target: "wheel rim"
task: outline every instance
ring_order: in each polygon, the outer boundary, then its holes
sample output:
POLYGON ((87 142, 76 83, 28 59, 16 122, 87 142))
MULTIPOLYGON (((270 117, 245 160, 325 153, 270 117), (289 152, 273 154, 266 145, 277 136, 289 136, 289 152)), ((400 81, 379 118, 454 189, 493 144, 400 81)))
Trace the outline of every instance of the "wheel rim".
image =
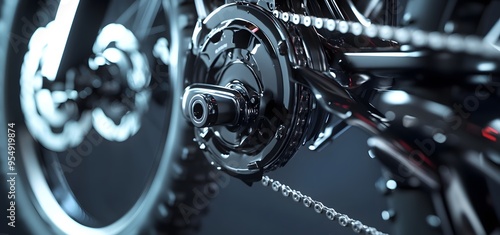
MULTIPOLYGON (((153 96, 148 109, 144 111, 141 127, 126 140, 117 140, 122 142, 108 141, 94 129, 82 130, 86 134, 79 144, 63 152, 50 151, 51 147, 39 146, 32 138, 33 127, 23 130, 22 139, 27 148, 21 154, 27 162, 25 172, 33 192, 43 212, 58 229, 65 233, 80 231, 87 233, 118 233, 131 224, 144 220, 136 217, 141 213, 147 213, 157 200, 160 190, 166 186, 163 178, 167 177, 168 167, 171 157, 168 153, 180 152, 178 146, 172 143, 166 143, 170 123, 175 122, 176 117, 169 118, 172 108, 171 102, 174 92, 169 93, 165 86, 167 78, 163 72, 162 76, 155 74, 157 80, 151 83, 153 96), (100 193, 88 194, 97 189, 100 193), (99 213, 103 211, 112 213, 99 213), (123 181, 121 185, 116 184, 123 181)), ((153 53, 160 54, 167 49, 164 41, 169 39, 157 40, 169 29, 157 27, 155 32, 142 40, 150 49, 147 59, 161 61, 165 54, 153 58, 153 53), (164 51, 152 51, 159 47, 164 51), (162 46, 157 42, 163 42, 162 46)), ((166 64, 155 62, 156 73, 165 71, 166 64)), ((122 19, 109 14, 105 22, 122 19)), ((176 134, 184 125, 178 125, 170 131, 176 134)), ((123 20, 122 24, 126 26, 135 23, 123 20)), ((115 13, 123 16, 127 9, 115 13)), ((115 0, 115 5, 126 4, 115 0)), ((133 6, 135 1, 128 1, 133 6)), ((26 120, 31 117, 24 116, 26 120)))

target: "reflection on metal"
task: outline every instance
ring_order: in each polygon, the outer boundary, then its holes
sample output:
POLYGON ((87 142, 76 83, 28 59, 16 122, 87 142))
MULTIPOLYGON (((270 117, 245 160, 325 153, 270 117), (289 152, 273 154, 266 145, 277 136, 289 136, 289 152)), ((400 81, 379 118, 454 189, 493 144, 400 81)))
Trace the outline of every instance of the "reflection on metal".
MULTIPOLYGON (((362 14, 361 14, 353 3, 352 0, 348 0, 346 1, 349 7, 350 8, 347 8, 351 10, 351 14, 355 17, 355 19, 351 19, 351 21, 356 21, 356 20, 364 26, 366 27, 370 26, 371 23, 369 19, 367 18, 362 14)), ((346 10, 347 9, 345 8, 342 9, 346 10)))
POLYGON ((49 80, 52 81, 55 81, 59 66, 61 62, 65 47, 79 3, 79 0, 61 0, 56 15, 55 20, 51 22, 53 28, 57 28, 57 30, 54 30, 48 35, 47 46, 46 50, 51 52, 44 54, 44 61, 45 63, 41 70, 41 74, 49 80))
POLYGON ((149 34, 155 19, 162 4, 162 0, 139 0, 139 2, 137 10, 137 14, 135 18, 134 23, 131 28, 134 32, 136 37, 141 41, 146 38, 149 34))
POLYGON ((330 143, 336 138, 343 134, 344 132, 348 130, 350 126, 344 121, 340 120, 341 121, 333 122, 324 128, 324 129, 318 136, 314 141, 308 148, 313 151, 318 151, 325 147, 330 143))
POLYGON ((94 70, 99 70, 99 67, 103 67, 116 65, 120 69, 119 73, 114 75, 113 79, 118 80, 125 79, 127 88, 136 94, 131 97, 118 97, 121 103, 117 103, 95 108, 92 112, 92 123, 97 132, 105 138, 111 141, 124 141, 135 134, 140 128, 142 115, 148 110, 148 102, 151 95, 148 87, 150 83, 151 77, 146 57, 139 50, 139 42, 132 32, 122 25, 116 24, 109 24, 103 28, 97 38, 93 47, 93 51, 96 57, 89 60, 89 67, 94 70), (109 117, 106 113, 118 108, 117 106, 133 106, 125 114, 121 115, 118 122, 109 117), (100 64, 99 59, 102 61, 100 64))
POLYGON ((412 161, 409 154, 406 155, 398 150, 391 144, 380 137, 373 137, 368 140, 368 145, 373 148, 375 148, 383 152, 385 156, 390 158, 395 161, 399 163, 407 169, 427 186, 432 189, 436 189, 440 188, 440 185, 437 176, 431 172, 416 164, 412 161))
POLYGON ((207 1, 201 0, 195 0, 194 2, 195 4, 198 17, 198 18, 202 19, 206 18, 209 13, 210 9, 207 9, 206 6, 207 3, 204 3, 207 1))
POLYGON ((458 229, 466 234, 487 235, 487 234, 476 211, 471 203, 471 200, 468 195, 462 183, 460 178, 456 172, 452 170, 448 169, 446 174, 447 186, 444 195, 450 211, 450 216, 454 222, 454 226, 458 229))
POLYGON ((497 68, 497 64, 492 62, 479 62, 477 66, 477 70, 481 72, 491 72, 496 70, 497 68))
POLYGON ((500 162, 496 163, 492 163, 495 161, 491 159, 493 158, 500 159, 498 155, 495 154, 497 153, 476 153, 472 152, 470 153, 465 155, 465 159, 467 163, 471 166, 475 168, 488 177, 493 180, 497 183, 500 184, 500 162))
MULTIPOLYGON (((139 52, 139 44, 133 33, 121 25, 111 24, 104 27, 97 38, 93 48, 95 57, 89 59, 88 66, 92 71, 99 71, 100 75, 82 75, 91 80, 89 87, 81 88, 76 85, 83 83, 85 79, 80 78, 81 74, 77 74, 74 70, 68 71, 61 89, 54 89, 57 84, 49 83, 55 79, 44 76, 44 69, 49 62, 52 67, 53 58, 49 56, 54 54, 51 50, 52 37, 60 31, 58 22, 51 22, 45 27, 38 28, 31 39, 21 72, 21 107, 25 116, 27 126, 32 135, 45 147, 54 151, 62 151, 80 144, 92 125, 106 139, 114 141, 124 141, 136 133, 140 128, 141 115, 147 110, 150 92, 147 88, 151 79, 147 60, 143 54, 139 52), (111 83, 115 84, 109 95, 117 95, 122 103, 108 104, 104 105, 86 104, 90 109, 79 110, 82 106, 77 104, 77 100, 81 102, 93 96, 103 86, 111 83), (112 120, 106 113, 111 113, 115 110, 122 109, 118 106, 126 106, 132 108, 119 118, 118 122, 112 120), (134 97, 123 97, 121 84, 125 83, 125 87, 134 93, 134 97), (115 67, 106 73, 101 70, 115 67)), ((101 96, 99 101, 105 100, 101 96)))
POLYGON ((393 210, 385 210, 381 212, 381 216, 383 220, 388 221, 394 219, 394 218, 396 215, 395 211, 393 210))
POLYGON ((158 58, 166 65, 170 65, 170 54, 169 43, 167 39, 162 37, 163 38, 159 38, 155 44, 153 50, 153 55, 157 58, 158 58))
POLYGON ((408 104, 411 100, 410 96, 407 93, 403 91, 387 91, 386 93, 385 91, 383 98, 382 98, 384 101, 385 102, 392 105, 401 105, 408 104))
MULTIPOLYGON (((484 41, 487 42, 494 44, 498 44, 500 39, 500 20, 499 18, 492 28, 484 38, 484 41)), ((496 45, 499 46, 500 46, 500 45, 496 45)))
MULTIPOLYGON (((194 84, 186 88, 182 101, 182 105, 184 114, 196 127, 206 127, 218 125, 227 125, 231 126, 240 125, 244 125, 252 120, 258 114, 258 110, 251 106, 248 93, 242 84, 233 82, 225 87, 206 84, 194 84)), ((203 128, 203 133, 206 133, 205 128, 203 128)))
POLYGON ((54 151, 62 151, 70 147, 77 146, 83 139, 85 135, 91 127, 91 119, 90 112, 82 112, 80 115, 76 104, 66 101, 74 97, 74 92, 70 90, 62 91, 54 94, 48 89, 43 87, 44 80, 48 79, 43 76, 40 68, 43 69, 48 61, 47 55, 53 53, 48 51, 53 35, 57 35, 57 24, 51 22, 45 27, 38 28, 34 33, 28 45, 29 50, 25 56, 20 79, 21 95, 20 93, 21 106, 25 119, 26 124, 31 134, 45 147, 54 151), (61 129, 57 133, 54 128, 61 129))
POLYGON ((290 60, 308 62, 301 59, 314 53, 304 51, 305 37, 289 37, 288 27, 283 24, 256 5, 238 2, 225 5, 212 12, 202 21, 198 21, 192 37, 192 57, 188 59, 186 80, 190 86, 184 91, 183 108, 186 119, 195 125, 195 136, 199 146, 204 146, 205 156, 217 167, 248 182, 259 181, 263 172, 273 170, 284 165, 304 141, 312 103, 309 91, 291 81, 293 72, 290 60), (235 82, 242 84, 240 91, 235 87, 228 86, 235 82), (293 52, 301 50, 301 56, 295 56, 293 52))
POLYGON ((386 183, 386 187, 390 190, 395 190, 397 187, 397 183, 396 181, 391 179, 392 180, 388 180, 386 183))

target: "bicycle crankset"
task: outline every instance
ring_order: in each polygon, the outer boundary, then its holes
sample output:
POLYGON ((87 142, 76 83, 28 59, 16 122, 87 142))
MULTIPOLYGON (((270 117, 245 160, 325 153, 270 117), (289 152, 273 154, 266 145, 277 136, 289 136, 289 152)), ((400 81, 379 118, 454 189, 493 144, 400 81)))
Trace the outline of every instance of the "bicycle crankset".
POLYGON ((194 124, 196 140, 214 166, 248 182, 260 180, 262 173, 284 165, 303 143, 308 139, 307 126, 311 125, 311 116, 317 114, 309 90, 291 80, 294 75, 292 63, 320 68, 323 64, 321 49, 312 50, 304 45, 318 45, 317 38, 308 36, 306 31, 301 31, 298 27, 287 26, 272 16, 271 12, 259 5, 239 3, 222 6, 197 25, 193 38, 192 55, 187 64, 188 73, 183 101, 183 113, 194 124), (309 58, 319 58, 313 64, 309 58))

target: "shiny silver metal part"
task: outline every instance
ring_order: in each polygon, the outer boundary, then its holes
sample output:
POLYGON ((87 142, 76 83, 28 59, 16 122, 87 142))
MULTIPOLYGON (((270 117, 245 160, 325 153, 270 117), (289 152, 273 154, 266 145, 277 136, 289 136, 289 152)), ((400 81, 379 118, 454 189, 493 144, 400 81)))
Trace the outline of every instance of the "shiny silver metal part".
POLYGON ((465 53, 477 56, 482 56, 488 58, 500 59, 500 42, 493 42, 490 40, 484 40, 477 36, 469 35, 448 34, 439 32, 427 32, 419 30, 410 30, 403 28, 389 26, 385 25, 363 24, 348 21, 308 16, 286 12, 282 12, 278 10, 274 10, 273 15, 277 18, 286 22, 290 21, 295 24, 299 24, 308 27, 314 27, 318 29, 326 29, 330 31, 336 31, 344 34, 349 33, 356 35, 362 35, 370 37, 378 37, 387 40, 393 40, 405 44, 407 43, 416 47, 422 47, 442 51, 447 51, 455 53, 465 53))
POLYGON ((308 208, 312 207, 316 213, 320 214, 325 213, 325 215, 328 219, 333 221, 337 220, 338 224, 344 227, 351 227, 354 232, 359 234, 382 235, 387 234, 377 230, 376 228, 365 225, 360 221, 351 218, 347 215, 338 212, 332 208, 325 206, 322 202, 312 199, 310 196, 304 195, 299 191, 295 190, 288 186, 272 179, 267 176, 263 176, 261 183, 265 186, 270 186, 276 192, 280 192, 284 197, 288 197, 291 195, 293 200, 296 202, 302 202, 304 206, 308 208))

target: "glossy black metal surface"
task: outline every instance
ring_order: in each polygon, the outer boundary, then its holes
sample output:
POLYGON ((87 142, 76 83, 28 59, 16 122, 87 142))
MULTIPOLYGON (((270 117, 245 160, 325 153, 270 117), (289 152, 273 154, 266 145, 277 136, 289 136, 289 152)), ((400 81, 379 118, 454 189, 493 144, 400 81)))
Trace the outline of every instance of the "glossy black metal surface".
POLYGON ((255 120, 253 120, 258 114, 258 99, 255 95, 250 99, 248 93, 243 84, 236 82, 232 82, 225 87, 205 84, 194 84, 185 89, 185 93, 183 99, 183 111, 185 116, 190 119, 194 126, 199 127, 205 127, 225 125, 230 126, 243 126, 255 120))
MULTIPOLYGON (((204 83, 209 85, 215 95, 219 93, 217 86, 226 87, 235 82, 242 84, 247 92, 239 107, 240 117, 236 122, 204 128, 196 128, 196 135, 201 148, 206 148, 206 156, 217 166, 233 175, 238 175, 246 179, 258 179, 262 172, 282 166, 295 151, 305 134, 303 130, 308 115, 306 111, 310 105, 309 93, 289 80, 293 75, 290 60, 296 61, 293 52, 294 44, 289 38, 286 26, 274 19, 269 12, 257 6, 241 3, 237 3, 224 6, 211 14, 204 21, 195 31, 193 46, 194 56, 187 66, 192 73, 187 78, 189 84, 204 83)), ((187 88, 183 102, 188 106, 194 89, 187 88)))
MULTIPOLYGON (((273 0, 85 1, 81 0, 56 77, 42 77, 38 88, 37 70, 44 62, 27 63, 45 50, 44 38, 38 36, 25 49, 10 62, 0 61, 0 67, 8 70, 7 77, 0 73, 0 83, 7 87, 0 109, 12 111, 12 115, 0 113, 0 120, 13 119, 28 123, 38 116, 58 125, 49 126, 49 132, 56 135, 69 123, 92 112, 93 121, 79 141, 66 141, 42 135, 37 125, 19 127, 22 159, 26 172, 21 172, 20 196, 35 220, 42 234, 53 229, 69 233, 77 227, 101 234, 114 224, 132 229, 108 234, 168 232, 180 224, 197 229, 197 215, 204 214, 210 198, 216 201, 215 216, 209 217, 208 233, 320 233, 328 230, 305 218, 291 206, 237 185, 222 192, 233 176, 250 185, 269 173, 273 179, 301 181, 296 187, 304 192, 296 200, 297 191, 275 180, 262 181, 265 186, 321 215, 358 233, 374 231, 362 226, 366 220, 383 231, 399 234, 474 234, 497 235, 500 230, 500 144, 500 113, 496 107, 500 101, 498 42, 500 31, 497 0, 468 1, 464 0, 327 0, 315 1, 273 0), (108 25, 115 25, 114 35, 126 31, 125 44, 115 40, 107 41, 100 50, 95 50, 95 41, 108 25), (325 159, 310 158, 310 153, 301 153, 302 158, 290 163, 285 174, 273 171, 285 165, 304 144, 325 159), (374 199, 372 183, 379 175, 372 168, 382 168, 382 177, 375 183, 380 195, 387 199, 387 205, 374 199), (349 126, 361 129, 372 137, 358 133, 347 140, 342 139, 349 126), (58 109, 67 111, 67 121, 57 122, 58 109), (134 120, 126 131, 117 127, 125 119, 134 120), (359 159, 367 153, 377 161, 371 165, 359 159), (325 205, 331 203, 341 211, 353 216, 334 213, 325 205), (34 106, 26 96, 46 98, 34 106), (108 124, 107 132, 99 129, 98 120, 108 124), (369 186, 359 183, 360 176, 366 176, 369 186), (36 95, 37 89, 49 92, 48 96, 36 95), (374 220, 381 210, 383 222, 374 220), (97 15, 87 20, 90 11, 97 15)), ((23 19, 15 25, 13 33, 26 33, 23 19)))

